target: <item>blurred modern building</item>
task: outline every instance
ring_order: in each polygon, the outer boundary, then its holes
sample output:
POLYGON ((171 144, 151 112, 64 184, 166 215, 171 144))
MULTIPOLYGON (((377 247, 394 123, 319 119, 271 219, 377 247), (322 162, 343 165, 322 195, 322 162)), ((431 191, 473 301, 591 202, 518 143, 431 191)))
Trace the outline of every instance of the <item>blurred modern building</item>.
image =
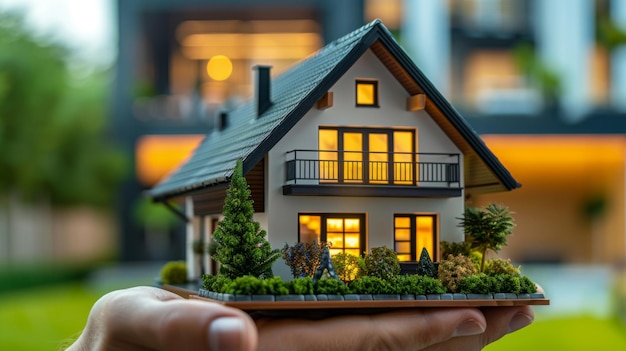
POLYGON ((271 65, 275 74, 322 47, 325 43, 362 25, 364 18, 364 4, 362 0, 339 1, 331 0, 175 0, 121 0, 117 2, 118 12, 119 54, 114 92, 115 106, 112 119, 115 134, 134 162, 134 175, 123 187, 119 207, 121 260, 177 259, 185 256, 183 221, 165 221, 139 210, 143 191, 151 187, 188 156, 205 134, 209 133, 219 118, 221 110, 226 109, 251 96, 252 67, 256 65, 271 65))
POLYGON ((511 193, 467 199, 468 204, 479 206, 495 200, 507 204, 516 214, 518 226, 504 255, 518 262, 548 262, 609 263, 626 259, 626 2, 619 0, 308 0, 148 0, 118 1, 119 55, 115 88, 114 126, 116 134, 134 159, 135 177, 125 185, 119 211, 121 222, 121 259, 130 260, 179 258, 185 253, 182 223, 160 230, 150 230, 133 215, 142 191, 152 186, 184 158, 219 121, 220 112, 251 96, 252 65, 272 65, 274 75, 336 38, 373 19, 381 18, 432 82, 472 124, 524 187, 511 193))

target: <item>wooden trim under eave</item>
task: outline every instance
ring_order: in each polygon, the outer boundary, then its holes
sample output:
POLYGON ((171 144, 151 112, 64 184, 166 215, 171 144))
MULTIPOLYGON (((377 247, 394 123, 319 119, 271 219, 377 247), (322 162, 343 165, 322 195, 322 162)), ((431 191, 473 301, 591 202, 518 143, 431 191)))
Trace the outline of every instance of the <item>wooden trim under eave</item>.
POLYGON ((407 98, 407 111, 414 111, 423 110, 425 107, 426 99, 426 95, 424 94, 416 94, 418 95, 414 95, 407 98))
POLYGON ((318 100, 316 106, 318 110, 323 110, 332 107, 334 102, 334 96, 333 92, 328 91, 318 100))

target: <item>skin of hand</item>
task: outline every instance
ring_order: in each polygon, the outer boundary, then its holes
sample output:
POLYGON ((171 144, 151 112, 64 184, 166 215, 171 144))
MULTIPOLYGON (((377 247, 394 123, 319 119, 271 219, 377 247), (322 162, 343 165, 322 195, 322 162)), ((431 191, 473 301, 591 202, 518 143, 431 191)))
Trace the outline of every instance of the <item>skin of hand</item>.
POLYGON ((149 287, 138 287, 112 292, 99 299, 93 306, 83 333, 67 350, 72 351, 95 350, 220 350, 293 350, 298 351, 317 350, 425 350, 429 351, 460 350, 480 350, 486 345, 513 331, 523 328, 532 322, 534 317, 532 310, 529 306, 477 308, 433 308, 407 309, 372 315, 350 315, 333 317, 320 320, 296 319, 260 319, 254 322, 245 312, 218 304, 184 299, 174 294, 161 289, 149 287))

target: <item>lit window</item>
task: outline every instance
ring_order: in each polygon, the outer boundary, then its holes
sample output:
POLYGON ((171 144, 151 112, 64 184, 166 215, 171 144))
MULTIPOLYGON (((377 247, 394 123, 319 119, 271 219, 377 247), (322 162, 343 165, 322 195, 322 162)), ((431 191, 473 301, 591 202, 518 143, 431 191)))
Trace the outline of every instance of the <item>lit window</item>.
POLYGON ((346 253, 359 257, 364 250, 365 234, 364 226, 365 222, 365 216, 361 214, 345 215, 331 214, 321 214, 317 215, 307 214, 299 214, 299 242, 310 242, 314 241, 321 242, 327 242, 331 244, 330 249, 331 256, 340 253, 346 253))
POLYGON ((396 215, 394 218, 394 244, 398 259, 402 262, 419 260, 423 248, 426 248, 432 260, 435 261, 437 253, 436 248, 437 241, 436 224, 436 215, 421 215, 396 215))
POLYGON ((378 107, 378 82, 369 80, 356 80, 356 106, 365 106, 378 107))
POLYGON ((319 131, 319 181, 327 183, 354 183, 379 184, 416 185, 416 167, 418 160, 416 152, 416 130, 401 130, 370 128, 341 128, 321 127, 319 131))

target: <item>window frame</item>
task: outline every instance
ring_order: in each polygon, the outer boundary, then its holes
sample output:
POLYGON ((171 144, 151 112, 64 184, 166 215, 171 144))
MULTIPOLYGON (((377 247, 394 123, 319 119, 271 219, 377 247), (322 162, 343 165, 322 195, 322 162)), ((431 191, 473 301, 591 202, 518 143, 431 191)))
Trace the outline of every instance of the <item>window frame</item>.
MULTIPOLYGON (((301 243, 301 239, 300 216, 320 216, 320 242, 327 242, 327 236, 328 232, 327 227, 327 220, 335 218, 347 219, 348 218, 358 218, 360 222, 359 235, 359 245, 360 257, 367 251, 367 237, 366 233, 367 223, 367 217, 365 213, 335 213, 313 212, 298 212, 297 216, 298 238, 298 243, 301 243)), ((345 244, 342 251, 345 252, 345 244)), ((344 231, 344 238, 345 236, 345 229, 344 231)), ((330 249, 334 249, 331 246, 330 249)))
POLYGON ((318 131, 318 149, 320 145, 320 130, 329 130, 336 131, 336 139, 337 150, 320 150, 320 152, 332 153, 336 153, 336 159, 330 160, 337 163, 336 174, 336 180, 324 180, 324 183, 349 184, 378 185, 406 185, 413 186, 418 185, 419 179, 418 180, 419 171, 417 163, 419 161, 417 135, 418 131, 416 128, 386 128, 319 126, 318 131), (362 156, 361 162, 363 166, 360 176, 359 181, 346 181, 344 166, 346 161, 344 156, 354 151, 346 151, 344 145, 344 135, 347 133, 360 133, 362 136, 362 148, 361 152, 362 156), (383 134, 387 135, 387 145, 388 163, 387 174, 383 181, 377 178, 373 180, 370 174, 370 155, 375 152, 371 151, 369 140, 370 134, 383 134), (412 179, 409 181, 403 181, 396 176, 396 155, 402 154, 394 151, 395 136, 397 132, 405 132, 411 134, 411 160, 408 162, 411 166, 410 174, 412 179))
MULTIPOLYGON (((397 248, 397 242, 408 242, 405 240, 396 240, 396 218, 400 217, 403 218, 409 218, 410 228, 410 240, 408 241, 410 244, 410 261, 400 261, 402 262, 418 262, 422 251, 417 252, 416 246, 417 240, 417 234, 416 219, 419 217, 429 217, 433 218, 433 230, 432 237, 433 243, 431 260, 435 262, 439 261, 439 214, 435 213, 397 213, 393 215, 393 248, 396 253, 398 253, 397 248)), ((406 254, 403 251, 401 254, 406 254)))
POLYGON ((378 80, 372 79, 355 79, 355 107, 372 107, 376 108, 380 107, 379 102, 379 84, 378 80), (372 95, 373 103, 359 103, 359 85, 368 85, 372 86, 373 92, 373 97, 372 95))

